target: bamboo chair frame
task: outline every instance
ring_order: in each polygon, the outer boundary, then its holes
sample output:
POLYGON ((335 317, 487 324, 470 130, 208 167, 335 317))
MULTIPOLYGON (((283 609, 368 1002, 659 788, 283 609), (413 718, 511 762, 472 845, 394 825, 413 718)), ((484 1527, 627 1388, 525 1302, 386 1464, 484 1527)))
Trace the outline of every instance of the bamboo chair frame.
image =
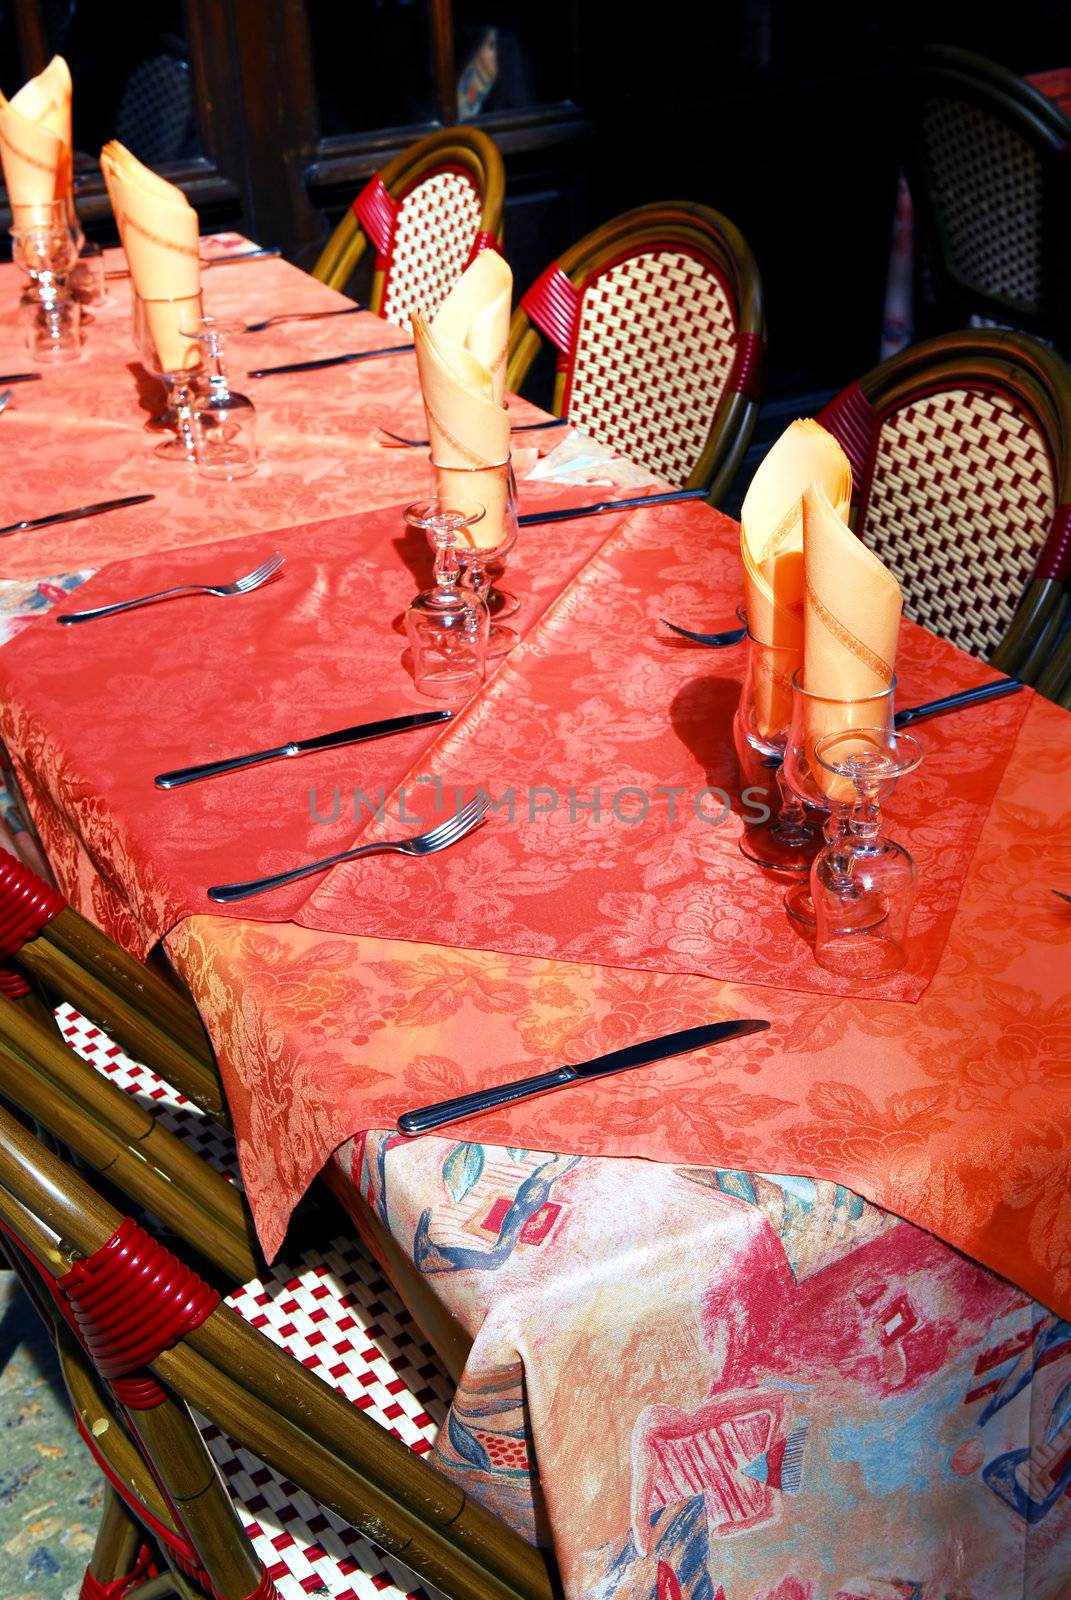
MULTIPOLYGON (((217 1591, 227 1600, 242 1600, 254 1592, 248 1565, 252 1553, 214 1466, 185 1408, 189 1405, 455 1600, 551 1600, 556 1591, 543 1556, 535 1549, 220 1302, 203 1319, 154 1356, 132 1382, 151 1377, 164 1387, 166 1403, 131 1417, 137 1443, 217 1591)), ((112 1240, 124 1219, 80 1176, 49 1151, 9 1113, 0 1108, 0 1217, 5 1231, 48 1282, 55 1282, 112 1240)))
MULTIPOLYGON (((502 248, 505 175, 502 158, 492 139, 480 129, 463 126, 441 130, 418 141, 388 162, 377 177, 392 202, 399 203, 428 179, 450 169, 460 169, 471 177, 483 202, 475 243, 485 236, 502 248)), ((312 275, 334 289, 344 290, 371 242, 357 215, 358 196, 336 227, 312 269, 312 275)), ((372 312, 382 316, 393 245, 392 237, 386 251, 377 251, 369 305, 372 312)))
MULTIPOLYGON (((833 432, 847 452, 853 466, 853 526, 865 536, 873 466, 882 423, 911 402, 950 391, 964 390, 1001 396, 1026 413, 1045 442, 1050 460, 1055 498, 1055 513, 1049 536, 1006 632, 988 658, 994 666, 1029 683, 1037 683, 1071 607, 1071 410, 1071 375, 1062 360, 1029 336, 1003 330, 971 329, 943 335, 900 352, 848 387, 821 412, 818 420, 833 432)), ((876 546, 896 571, 896 544, 876 546)))
MULTIPOLYGON (((742 233, 727 219, 710 208, 689 202, 669 202, 637 208, 610 220, 562 253, 555 265, 580 295, 610 265, 643 253, 678 249, 696 253, 712 263, 732 301, 736 320, 737 360, 727 379, 707 440, 687 479, 687 486, 709 486, 712 504, 725 493, 742 460, 757 418, 761 357, 766 341, 760 273, 742 233)), ((523 298, 511 321, 506 387, 518 393, 542 345, 545 337, 527 313, 523 298)), ((572 346, 561 342, 552 406, 553 414, 566 417, 575 356, 575 328, 572 346)))
MULTIPOLYGON (((908 176, 925 254, 932 276, 938 311, 946 327, 961 326, 974 314, 1052 340, 1063 355, 1071 353, 1071 167, 1071 123, 1064 112, 1035 87, 998 64, 964 50, 936 45, 925 50, 912 94, 912 122, 907 159, 908 176), (985 240, 985 218, 952 220, 950 195, 940 195, 924 127, 927 108, 942 100, 958 102, 976 110, 993 125, 998 124, 1036 160, 1041 231, 1038 282, 1033 293, 1012 295, 984 284, 980 270, 973 278, 962 260, 972 249, 962 236, 963 227, 977 227, 979 240, 985 240), (954 230, 961 229, 958 251, 954 230)), ((1015 211, 1014 201, 1009 200, 1004 210, 1015 211)), ((968 161, 975 161, 975 138, 968 161)), ((995 182, 982 185, 995 191, 995 182)))
POLYGON ((8 960, 57 1000, 66 1000, 112 1037, 130 1056, 145 1063, 218 1123, 228 1125, 225 1099, 211 1045, 192 1000, 143 963, 125 951, 71 907, 27 866, 0 850, 0 919, 31 916, 31 932, 20 944, 18 935, 0 927, 0 959, 8 960))

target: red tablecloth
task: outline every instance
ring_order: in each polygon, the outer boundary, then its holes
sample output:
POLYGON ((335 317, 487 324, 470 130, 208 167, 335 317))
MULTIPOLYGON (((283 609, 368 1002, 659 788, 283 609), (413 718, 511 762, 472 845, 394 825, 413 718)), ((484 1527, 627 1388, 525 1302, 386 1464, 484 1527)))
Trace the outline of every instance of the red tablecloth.
MULTIPOLYGON (((347 1201, 358 1215, 357 1187, 476 1340, 440 1452, 449 1470, 523 1526, 534 1525, 525 1437, 532 1430, 551 1529, 571 1599, 825 1600, 831 1594, 876 1600, 969 1593, 977 1600, 1056 1600, 1066 1579, 1069 1351, 1066 1328, 1043 1305, 1070 1310, 1067 909, 1049 890, 1068 882, 1068 717, 1033 697, 1003 707, 1005 717, 1025 715, 981 830, 933 979, 915 1006, 565 960, 324 932, 291 924, 192 916, 167 941, 193 988, 219 1051, 245 1176, 266 1247, 274 1250, 293 1201, 336 1148, 347 1201), (596 1052, 647 1034, 722 1014, 768 1014, 776 1026, 746 1047, 702 1054, 484 1118, 451 1140, 404 1141, 381 1133, 347 1147, 352 1132, 389 1125, 400 1104, 596 1052), (845 1184, 932 1231, 1029 1290, 1033 1303, 918 1230, 867 1207, 845 1184), (564 1130, 565 1155, 545 1153, 550 1108, 564 1130), (652 1156, 660 1165, 597 1158, 652 1156)), ((156 521, 122 526, 120 516, 53 531, 11 553, 33 577, 217 535, 222 503, 242 532, 269 532, 287 512, 254 481, 212 497, 180 472, 156 521)), ((71 425, 38 427, 34 458, 3 461, 39 511, 52 508, 60 461, 82 501, 106 459, 107 494, 125 470, 107 435, 118 424, 139 472, 119 481, 135 492, 149 441, 133 420, 120 343, 101 353, 71 425), (117 409, 95 429, 105 454, 68 447, 103 392, 117 409)), ((298 481, 334 388, 297 394, 291 521, 348 511, 372 444, 356 407, 322 499, 298 481)), ((220 269, 253 317, 327 293, 283 266, 220 269)), ((674 593, 674 619, 699 626, 721 621, 694 570, 674 593)), ((98 873, 80 843, 65 886, 92 910, 98 873)), ((393 427, 420 428, 414 382, 398 368, 393 427)), ((730 677, 728 661, 681 648, 672 659, 683 673, 730 677)), ((933 774, 957 732, 924 729, 933 774)), ((729 570, 730 532, 722 525, 709 570, 729 570)), ((138 872, 113 887, 119 902, 139 904, 138 872)), ((961 792, 946 770, 941 797, 955 807, 961 792)))

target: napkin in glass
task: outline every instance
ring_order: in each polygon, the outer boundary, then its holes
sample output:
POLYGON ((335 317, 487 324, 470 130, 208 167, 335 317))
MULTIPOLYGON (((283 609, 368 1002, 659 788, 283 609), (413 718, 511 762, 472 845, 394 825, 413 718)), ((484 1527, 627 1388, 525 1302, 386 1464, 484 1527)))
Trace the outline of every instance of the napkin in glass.
POLYGON ((198 364, 199 346, 182 333, 201 317, 199 235, 198 215, 180 190, 145 166, 116 140, 103 147, 100 160, 135 291, 143 304, 146 322, 163 372, 178 372, 198 364))
POLYGON ((846 517, 850 506, 852 485, 850 462, 834 437, 815 420, 795 420, 773 445, 754 474, 741 510, 741 547, 746 611, 751 635, 763 643, 780 647, 777 673, 757 671, 754 687, 756 720, 761 733, 768 737, 786 729, 791 715, 791 677, 803 664, 804 632, 804 566, 803 495, 809 484, 821 484, 839 517, 846 517))
MULTIPOLYGON (((803 494, 804 602, 804 649, 803 682, 808 694, 827 697, 827 703, 808 701, 807 737, 810 748, 823 736, 850 727, 883 726, 887 708, 855 703, 888 689, 893 681, 903 593, 893 573, 851 530, 820 484, 814 482, 803 494)), ((850 799, 853 786, 846 780, 824 771, 816 762, 812 769, 823 789, 835 799, 850 799)))
POLYGON ((70 73, 64 58, 55 55, 42 72, 26 82, 9 101, 0 93, 0 158, 15 226, 31 226, 48 218, 42 208, 60 198, 70 203, 73 167, 72 138, 72 86, 70 73))
POLYGON ((484 506, 486 516, 469 531, 473 544, 491 549, 502 543, 508 481, 511 428, 505 404, 505 383, 513 273, 498 252, 487 248, 470 264, 430 323, 420 309, 413 313, 412 330, 439 497, 444 500, 474 500, 484 506))

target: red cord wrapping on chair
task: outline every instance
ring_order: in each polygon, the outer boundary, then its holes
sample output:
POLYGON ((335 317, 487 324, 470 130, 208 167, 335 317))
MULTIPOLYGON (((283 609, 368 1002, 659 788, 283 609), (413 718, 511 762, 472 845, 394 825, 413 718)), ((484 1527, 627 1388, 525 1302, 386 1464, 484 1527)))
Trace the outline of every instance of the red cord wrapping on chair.
POLYGON ((141 1546, 133 1568, 125 1575, 103 1582, 95 1578, 90 1569, 86 1568, 79 1594, 79 1600, 121 1600, 131 1590, 159 1575, 160 1569, 147 1542, 141 1546))
POLYGON ((568 361, 575 347, 579 323, 581 297, 578 290, 557 263, 552 263, 531 286, 520 302, 521 309, 568 361))
POLYGON ((877 426, 877 414, 857 382, 853 383, 825 406, 819 414, 816 420, 830 431, 841 445, 851 464, 856 500, 866 477, 873 449, 877 426))
POLYGON ((389 260, 397 218, 398 206, 386 188, 381 177, 377 174, 352 202, 353 213, 373 245, 376 253, 375 265, 377 270, 385 270, 389 260))
POLYGON ((67 905, 62 896, 48 885, 34 872, 7 851, 0 851, 0 959, 17 955, 25 943, 34 938, 67 905))
POLYGON ((761 397, 761 391, 765 354, 765 342, 757 332, 737 333, 735 342, 736 346, 732 367, 727 382, 727 391, 742 393, 756 401, 761 397))
POLYGON ((220 1295, 128 1217, 101 1248, 72 1267, 57 1283, 71 1304, 78 1330, 101 1375, 110 1382, 120 1402, 136 1410, 158 1405, 162 1391, 144 1370, 164 1351, 173 1347, 184 1335, 200 1326, 220 1302, 220 1295))
POLYGON ((10 967, 0 966, 0 993, 16 999, 22 998, 31 993, 31 989, 29 984, 20 972, 10 967))
POLYGON ((498 250, 498 242, 494 234, 485 230, 481 230, 476 234, 467 259, 466 267, 472 264, 479 254, 488 249, 498 250))
POLYGON ((1071 504, 1062 504, 1056 508, 1050 533, 1042 552, 1036 570, 1036 577, 1044 579, 1054 579, 1066 585, 1071 585, 1071 504))

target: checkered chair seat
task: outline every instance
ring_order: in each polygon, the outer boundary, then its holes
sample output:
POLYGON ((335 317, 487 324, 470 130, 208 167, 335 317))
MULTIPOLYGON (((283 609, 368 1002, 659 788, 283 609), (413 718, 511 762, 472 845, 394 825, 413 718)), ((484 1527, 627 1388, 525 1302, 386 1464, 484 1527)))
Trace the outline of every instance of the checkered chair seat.
POLYGON ((480 229, 483 201, 474 179, 467 173, 449 169, 424 178, 400 199, 386 272, 382 316, 408 330, 413 310, 420 308, 433 317, 467 265, 480 229))
POLYGON ((569 420, 592 436, 674 484, 684 484, 703 453, 735 356, 736 311, 726 285, 712 265, 692 255, 667 250, 641 252, 613 265, 588 282, 583 291, 565 406, 569 420))
MULTIPOLYGON (((265 1275, 230 1293, 226 1302, 242 1317, 420 1455, 430 1452, 451 1400, 450 1386, 391 1286, 354 1239, 334 1239, 323 1251, 276 1263, 265 1275)), ((254 1549, 267 1568, 283 1600, 329 1597, 334 1600, 435 1600, 439 1593, 427 1585, 208 1421, 198 1417, 201 1432, 228 1485, 254 1549)), ((163 1124, 233 1181, 239 1181, 234 1146, 227 1133, 149 1070, 125 1055, 107 1036, 67 1004, 55 1011, 64 1038, 89 1065, 153 1112, 163 1124)))
POLYGON ((967 651, 987 659, 1004 638, 1048 536, 1057 502, 1053 467, 1044 438, 1023 411, 1000 394, 956 389, 922 397, 888 415, 879 426, 868 492, 857 523, 861 538, 892 566, 903 588, 906 614, 967 651))

